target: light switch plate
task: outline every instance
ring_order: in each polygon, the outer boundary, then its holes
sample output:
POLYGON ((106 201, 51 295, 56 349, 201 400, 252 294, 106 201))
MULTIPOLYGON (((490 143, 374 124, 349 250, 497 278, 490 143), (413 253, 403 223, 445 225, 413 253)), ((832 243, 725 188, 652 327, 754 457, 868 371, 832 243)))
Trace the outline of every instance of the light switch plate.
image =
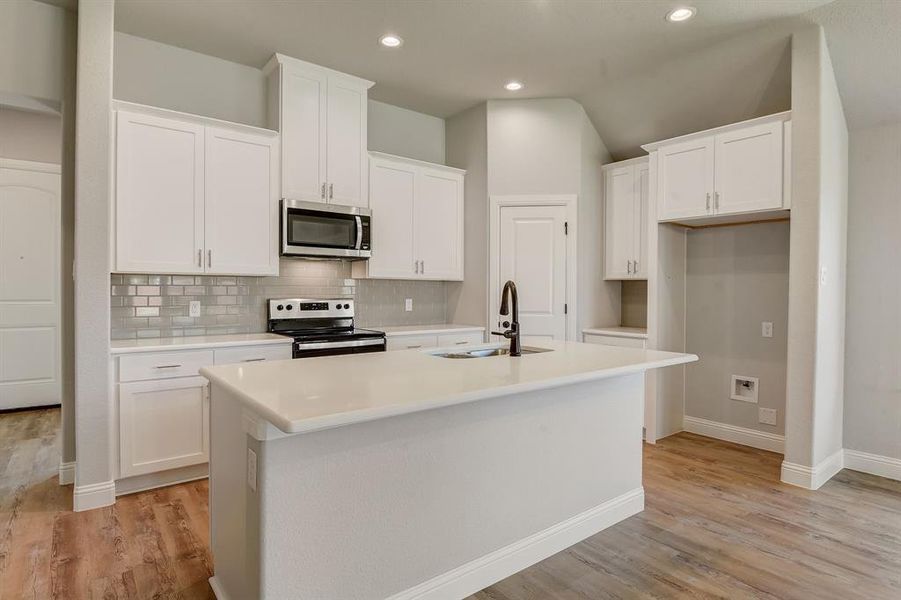
POLYGON ((762 324, 762 331, 761 335, 765 338, 773 338, 773 323, 765 321, 762 324))
POLYGON ((776 409, 763 408, 759 408, 759 422, 763 424, 776 425, 777 413, 776 409))
POLYGON ((411 298, 406 298, 405 301, 405 312, 409 312, 413 310, 413 299, 411 298))
POLYGON ((200 301, 190 301, 189 306, 189 317, 201 317, 201 305, 200 301))

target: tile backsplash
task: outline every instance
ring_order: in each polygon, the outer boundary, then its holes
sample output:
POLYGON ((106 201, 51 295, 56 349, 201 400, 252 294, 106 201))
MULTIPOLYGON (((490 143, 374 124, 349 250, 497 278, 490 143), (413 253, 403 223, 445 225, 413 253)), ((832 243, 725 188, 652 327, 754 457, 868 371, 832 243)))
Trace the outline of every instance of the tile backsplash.
POLYGON ((145 275, 111 274, 111 339, 122 339, 261 332, 266 330, 266 301, 270 298, 308 297, 317 298, 343 297, 356 299, 356 323, 361 326, 419 325, 443 323, 446 319, 445 282, 386 280, 353 280, 350 275, 350 263, 337 261, 314 261, 299 259, 282 259, 279 277, 193 275, 145 275), (201 302, 201 317, 189 317, 189 304, 193 299, 201 302), (405 298, 413 299, 413 311, 404 311, 405 298))

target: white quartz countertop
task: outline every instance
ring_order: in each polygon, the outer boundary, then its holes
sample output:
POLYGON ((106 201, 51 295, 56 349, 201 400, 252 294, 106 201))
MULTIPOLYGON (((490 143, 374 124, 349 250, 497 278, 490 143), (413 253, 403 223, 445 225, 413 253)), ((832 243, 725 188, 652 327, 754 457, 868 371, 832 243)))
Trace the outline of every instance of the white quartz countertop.
MULTIPOLYGON (((542 341, 540 345, 554 351, 514 357, 504 356, 464 359, 450 359, 432 355, 439 349, 400 351, 265 362, 248 365, 224 365, 202 368, 201 374, 235 394, 248 409, 287 434, 309 432, 474 401, 640 372, 650 369, 697 361, 696 355, 570 342, 542 341)), ((499 344, 485 344, 471 348, 503 346, 499 344)))
POLYGON ((118 354, 174 350, 203 349, 208 348, 263 345, 274 344, 290 344, 294 341, 290 337, 268 333, 255 333, 253 334, 241 334, 177 337, 119 340, 113 340, 110 344, 110 354, 118 354))
POLYGON ((598 335, 604 335, 620 337, 647 339, 648 336, 646 328, 611 326, 612 327, 589 328, 583 329, 583 334, 598 335))
POLYGON ((389 326, 383 327, 372 327, 371 329, 385 332, 388 337, 394 336, 411 335, 422 335, 452 333, 477 332, 482 332, 485 328, 481 326, 477 326, 454 324, 436 324, 434 325, 389 326))

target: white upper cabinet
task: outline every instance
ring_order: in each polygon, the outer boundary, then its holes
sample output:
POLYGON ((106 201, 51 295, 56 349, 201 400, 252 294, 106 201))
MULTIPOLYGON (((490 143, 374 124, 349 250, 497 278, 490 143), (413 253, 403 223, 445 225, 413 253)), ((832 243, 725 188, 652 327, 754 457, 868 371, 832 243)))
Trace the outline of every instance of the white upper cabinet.
POLYGON ((373 152, 370 156, 369 198, 372 211, 372 257, 367 261, 354 262, 353 277, 403 279, 463 280, 463 229, 464 171, 440 165, 373 152))
POLYGON ((648 162, 646 158, 640 158, 604 166, 605 180, 605 279, 615 280, 628 279, 646 279, 648 195, 648 162))
POLYGON ((206 273, 275 274, 278 269, 278 220, 277 169, 272 168, 277 162, 277 138, 245 134, 219 128, 208 128, 206 134, 206 188, 205 219, 206 273))
POLYGON ((118 111, 116 121, 116 213, 115 260, 116 270, 124 272, 183 273, 203 273, 201 258, 204 242, 204 126, 193 123, 144 114, 118 111))
POLYGON ((278 274, 278 137, 275 132, 117 101, 116 128, 116 185, 113 271, 121 272, 182 274, 205 273, 244 275, 278 274))
POLYGON ((656 191, 657 190, 658 221, 672 221, 785 210, 790 208, 786 164, 789 159, 790 113, 786 112, 687 136, 643 146, 646 150, 657 153, 656 191))
POLYGON ((270 109, 269 124, 281 132, 281 197, 295 199, 364 207, 368 206, 367 130, 368 90, 372 82, 276 53, 264 69, 269 78, 270 109))

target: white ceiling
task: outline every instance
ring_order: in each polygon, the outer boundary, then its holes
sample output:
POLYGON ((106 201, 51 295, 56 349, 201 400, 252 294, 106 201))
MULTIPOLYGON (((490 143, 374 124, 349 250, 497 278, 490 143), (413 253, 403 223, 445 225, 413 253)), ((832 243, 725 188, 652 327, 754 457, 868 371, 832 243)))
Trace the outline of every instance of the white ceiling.
POLYGON ((816 15, 830 33, 830 43, 857 58, 833 57, 841 85, 852 80, 858 96, 869 98, 874 87, 877 100, 855 99, 849 113, 869 120, 895 97, 881 90, 880 79, 866 86, 866 69, 848 67, 864 57, 857 40, 865 37, 867 53, 897 45, 899 20, 872 15, 874 6, 896 16, 900 1, 841 0, 836 9, 825 0, 690 0, 699 10, 696 18, 684 24, 666 23, 663 15, 680 2, 668 0, 415 0, 297 0, 117 0, 116 28, 125 32, 260 68, 276 51, 377 81, 370 97, 445 118, 486 99, 514 97, 571 97, 581 101, 611 152, 619 158, 637 154, 638 144, 788 108, 790 101, 789 33, 801 14, 816 15), (381 49, 376 40, 385 32, 399 33, 406 43, 398 50, 381 49), (501 84, 515 77, 527 86, 518 93, 505 92, 501 84), (854 19, 855 27, 844 28, 845 18, 854 19), (873 26, 884 32, 873 37, 873 26))

